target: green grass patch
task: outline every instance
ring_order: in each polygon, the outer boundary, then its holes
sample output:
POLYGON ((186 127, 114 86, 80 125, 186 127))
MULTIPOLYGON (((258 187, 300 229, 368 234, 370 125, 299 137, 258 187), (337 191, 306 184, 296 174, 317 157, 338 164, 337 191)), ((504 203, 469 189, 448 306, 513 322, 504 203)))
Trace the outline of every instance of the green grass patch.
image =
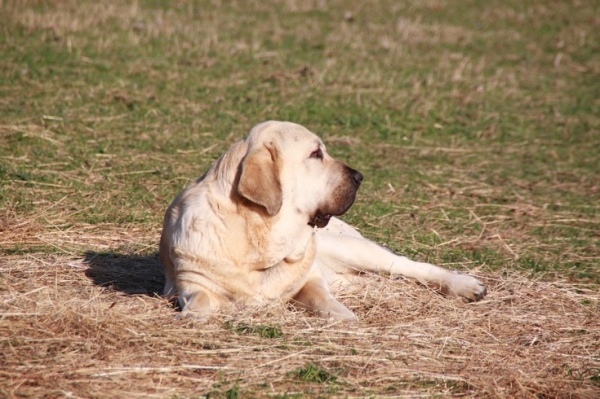
POLYGON ((290 377, 298 379, 299 381, 315 383, 321 384, 326 383, 333 383, 337 381, 338 376, 324 368, 318 365, 311 363, 307 363, 305 366, 296 368, 288 374, 290 377))
POLYGON ((268 338, 272 339, 276 338, 280 338, 284 335, 280 328, 276 327, 261 325, 235 324, 231 322, 226 322, 226 328, 231 331, 237 334, 242 335, 256 334, 262 338, 268 338))
MULTIPOLYGON (((366 178, 356 204, 346 217, 366 235, 396 250, 435 263, 451 263, 460 268, 482 267, 566 276, 574 282, 598 283, 600 274, 600 179, 600 101, 600 36, 589 16, 598 14, 593 3, 504 2, 499 4, 473 0, 459 6, 448 3, 396 2, 383 0, 372 6, 356 2, 293 5, 289 2, 241 3, 123 2, 109 6, 106 2, 5 2, 0 5, 0 18, 6 22, 0 35, 0 207, 6 216, 6 226, 31 221, 44 233, 66 228, 81 229, 88 225, 138 225, 144 230, 159 229, 165 208, 184 185, 201 175, 228 146, 245 135, 253 125, 270 118, 302 123, 323 137, 331 153, 363 172, 366 178)), ((5 234, 0 243, 3 253, 16 254, 28 246, 26 237, 12 238, 5 234)), ((88 244, 71 242, 69 249, 86 252, 88 244)), ((39 247, 40 251, 53 251, 52 246, 39 247)))

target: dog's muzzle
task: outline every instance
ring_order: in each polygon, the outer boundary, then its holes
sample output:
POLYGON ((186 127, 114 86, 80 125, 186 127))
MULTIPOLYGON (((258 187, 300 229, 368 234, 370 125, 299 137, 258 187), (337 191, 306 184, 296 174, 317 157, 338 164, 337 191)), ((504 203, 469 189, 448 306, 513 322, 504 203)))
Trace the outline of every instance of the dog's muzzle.
POLYGON ((345 171, 348 177, 346 181, 351 183, 342 190, 343 194, 337 197, 342 200, 334 207, 322 207, 325 209, 319 209, 309 220, 308 224, 313 227, 323 228, 327 226, 332 216, 340 216, 347 212, 354 202, 356 197, 357 192, 363 180, 363 175, 359 172, 347 166, 345 171))

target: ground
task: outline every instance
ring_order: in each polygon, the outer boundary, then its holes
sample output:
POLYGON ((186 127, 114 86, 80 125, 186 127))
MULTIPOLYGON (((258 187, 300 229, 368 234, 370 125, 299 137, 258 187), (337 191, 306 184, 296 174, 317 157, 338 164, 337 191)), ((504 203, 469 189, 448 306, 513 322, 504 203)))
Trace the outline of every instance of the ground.
POLYGON ((571 1, 494 2, 296 1, 56 1, 0 1, 0 258, 0 397, 227 397, 554 397, 594 398, 600 396, 600 11, 595 2, 571 1), (229 309, 205 324, 175 319, 177 310, 159 296, 163 278, 156 252, 164 211, 173 197, 255 124, 271 118, 303 124, 323 138, 330 153, 361 171, 366 178, 356 203, 345 218, 366 236, 412 258, 477 275, 488 284, 489 296, 475 305, 445 298, 411 281, 376 275, 336 295, 360 317, 357 324, 330 322, 284 305, 229 309))

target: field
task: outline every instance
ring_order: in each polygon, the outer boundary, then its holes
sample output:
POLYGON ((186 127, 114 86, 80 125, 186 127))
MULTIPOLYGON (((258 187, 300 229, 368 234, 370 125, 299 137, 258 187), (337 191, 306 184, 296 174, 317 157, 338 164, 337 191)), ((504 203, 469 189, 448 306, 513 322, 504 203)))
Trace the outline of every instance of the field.
POLYGON ((538 398, 600 398, 600 3, 593 1, 329 1, 325 0, 207 1, 54 1, 0 0, 0 397, 90 398, 405 397, 538 398), (338 293, 338 297, 360 317, 356 324, 327 321, 285 305, 232 309, 216 316, 207 324, 175 319, 176 309, 159 296, 164 276, 156 254, 164 210, 175 195, 254 125, 270 118, 301 123, 322 137, 331 154, 361 171, 366 177, 355 206, 344 217, 368 237, 406 256, 479 276, 488 286, 488 298, 472 305, 446 298, 409 280, 370 275, 363 284, 338 293))

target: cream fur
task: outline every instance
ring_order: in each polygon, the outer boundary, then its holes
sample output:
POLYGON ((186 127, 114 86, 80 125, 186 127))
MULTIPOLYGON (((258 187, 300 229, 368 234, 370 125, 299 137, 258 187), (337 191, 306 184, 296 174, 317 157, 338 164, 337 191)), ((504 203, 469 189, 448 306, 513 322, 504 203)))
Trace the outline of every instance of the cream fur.
POLYGON ((321 140, 302 126, 287 122, 270 121, 258 125, 252 129, 247 138, 235 144, 199 179, 177 196, 167 210, 160 245, 160 255, 166 273, 165 296, 178 298, 183 315, 204 319, 225 304, 240 301, 292 301, 325 317, 356 319, 355 315, 332 296, 329 288, 332 284, 352 282, 360 271, 385 271, 414 278, 424 283, 438 286, 442 292, 472 300, 480 300, 485 294, 485 288, 479 280, 428 264, 414 262, 390 252, 365 239, 353 228, 331 215, 341 215, 351 206, 363 176, 328 155, 321 140))

